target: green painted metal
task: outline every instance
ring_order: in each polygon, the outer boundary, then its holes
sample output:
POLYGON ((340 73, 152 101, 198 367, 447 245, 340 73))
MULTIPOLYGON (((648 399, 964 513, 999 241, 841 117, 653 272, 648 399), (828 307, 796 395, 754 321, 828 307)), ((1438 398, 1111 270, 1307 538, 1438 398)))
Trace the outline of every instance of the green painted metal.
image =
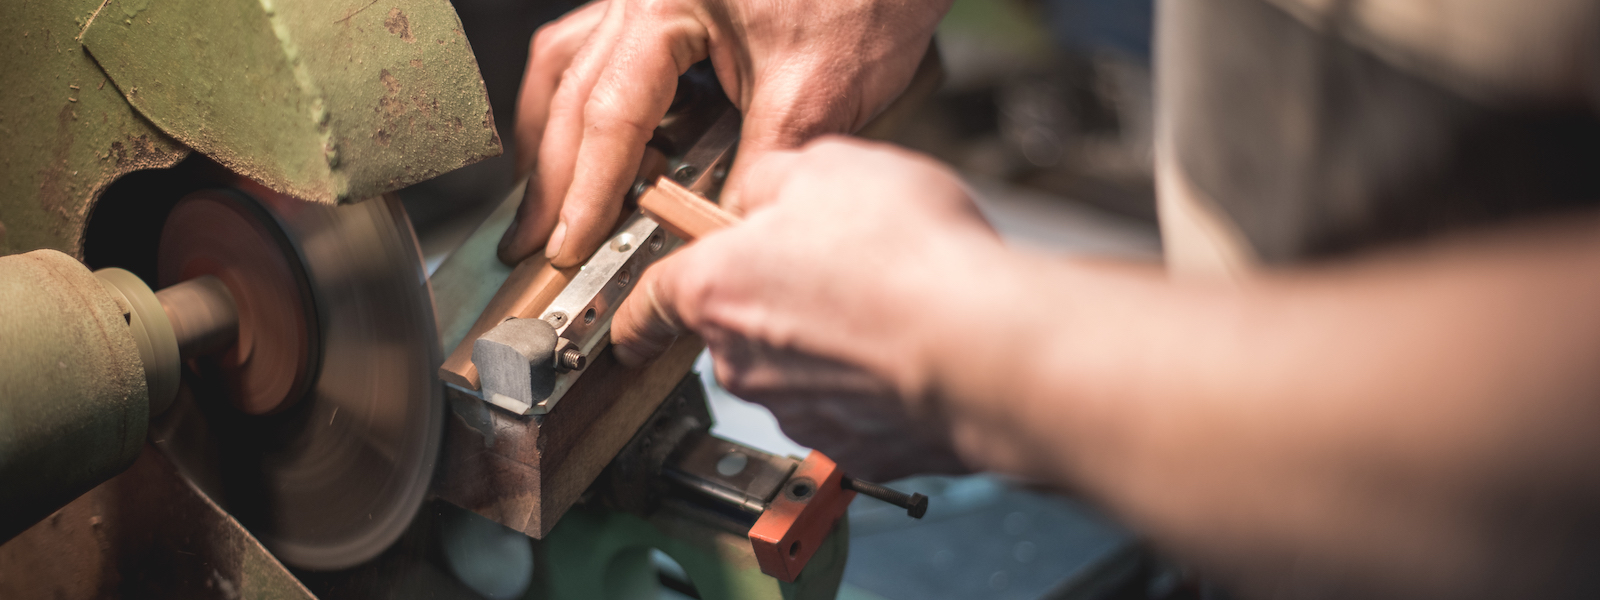
POLYGON ((371 197, 501 153, 480 73, 456 14, 444 0, 111 0, 86 25, 81 41, 130 104, 168 135, 234 170, 289 195, 328 203, 371 197))
POLYGON ((139 453, 146 434, 149 411, 144 368, 126 317, 128 307, 119 305, 90 271, 72 257, 48 249, 0 258, 0 392, 0 542, 7 539, 128 466, 139 453))
POLYGON ((703 518, 664 508, 647 519, 628 513, 579 506, 569 511, 543 541, 544 562, 539 563, 548 600, 627 600, 658 597, 656 571, 649 559, 649 550, 658 549, 680 564, 702 598, 709 600, 831 600, 838 594, 848 553, 848 522, 843 518, 794 583, 784 583, 762 573, 751 550, 748 538, 715 526, 703 518))
POLYGON ((0 95, 0 138, 6 145, 0 152, 0 255, 48 248, 79 256, 84 223, 99 192, 117 177, 137 169, 172 166, 189 151, 138 116, 76 40, 83 25, 100 5, 102 0, 0 1, 0 95))

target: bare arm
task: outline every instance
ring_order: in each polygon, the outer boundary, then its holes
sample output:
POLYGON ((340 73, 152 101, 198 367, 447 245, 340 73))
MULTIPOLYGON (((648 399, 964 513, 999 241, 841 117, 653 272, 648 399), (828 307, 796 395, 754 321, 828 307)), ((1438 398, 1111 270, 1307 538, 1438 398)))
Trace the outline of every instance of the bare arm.
POLYGON ((936 372, 958 448, 974 465, 1076 486, 1176 551, 1238 576, 1264 596, 1340 587, 1360 598, 1385 590, 1447 596, 1531 597, 1523 586, 1562 585, 1594 552, 1600 480, 1600 376, 1600 220, 1590 217, 1376 255, 1342 265, 1268 274, 1239 288, 1173 284, 1155 272, 1023 258, 1006 271, 1011 286, 973 286, 999 306, 1015 306, 979 344, 942 358, 936 372))
POLYGON ((753 175, 750 191, 772 202, 743 225, 707 238, 649 273, 614 325, 625 353, 645 354, 669 334, 687 327, 707 337, 724 384, 772 407, 791 436, 831 453, 849 468, 892 475, 883 457, 916 457, 922 469, 989 468, 1072 489, 1092 497, 1162 545, 1267 597, 1318 594, 1548 597, 1582 581, 1600 535, 1600 317, 1600 218, 1591 215, 1300 270, 1266 273, 1240 287, 1174 283, 1149 267, 1071 261, 1008 250, 977 220, 952 176, 893 151, 830 141, 753 175))

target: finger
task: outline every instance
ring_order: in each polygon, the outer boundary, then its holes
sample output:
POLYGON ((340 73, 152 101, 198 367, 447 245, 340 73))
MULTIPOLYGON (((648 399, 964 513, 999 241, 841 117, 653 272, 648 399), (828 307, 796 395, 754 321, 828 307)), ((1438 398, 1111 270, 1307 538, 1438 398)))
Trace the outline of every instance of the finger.
POLYGON ((538 156, 538 150, 549 114, 550 103, 564 73, 572 62, 574 57, 599 24, 608 4, 607 0, 600 0, 575 10, 553 22, 541 26, 531 39, 527 65, 518 98, 515 130, 516 172, 519 179, 532 172, 538 156))
POLYGON ((683 292, 690 284, 685 282, 684 275, 697 272, 693 265, 700 254, 691 246, 674 253, 650 266, 643 274, 633 290, 618 307, 611 324, 611 338, 614 354, 624 365, 637 366, 665 351, 686 330, 680 309, 685 305, 683 292))
POLYGON ((594 87, 583 108, 583 133, 569 189, 561 208, 561 220, 546 252, 556 267, 579 265, 607 236, 618 215, 624 195, 636 175, 644 147, 671 103, 679 75, 706 54, 706 31, 686 10, 683 15, 650 13, 629 21, 629 30, 644 33, 623 41, 611 56, 608 67, 594 87))
MULTIPOLYGON (((603 18, 607 0, 601 0, 576 10, 556 21, 540 27, 530 43, 529 61, 519 94, 514 139, 515 147, 516 177, 523 178, 534 172, 549 113, 551 98, 575 56, 603 18)), ((504 264, 515 264, 530 255, 548 235, 560 207, 553 203, 549 206, 541 205, 540 185, 536 179, 527 184, 515 217, 498 244, 497 256, 504 264)))
POLYGON ((535 176, 530 179, 517 219, 505 239, 499 253, 503 262, 513 264, 539 250, 552 237, 571 176, 582 131, 582 106, 606 65, 617 35, 622 31, 622 2, 595 3, 598 22, 564 71, 550 100, 543 134, 538 144, 535 176))

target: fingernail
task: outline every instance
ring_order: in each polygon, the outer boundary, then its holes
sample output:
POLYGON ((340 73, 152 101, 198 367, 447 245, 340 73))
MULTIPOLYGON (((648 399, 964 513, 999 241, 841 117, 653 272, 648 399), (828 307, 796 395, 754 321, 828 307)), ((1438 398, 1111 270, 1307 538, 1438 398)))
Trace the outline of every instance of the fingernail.
POLYGON ((567 230, 567 225, 565 221, 561 221, 554 230, 545 249, 546 258, 553 259, 559 255, 567 230))

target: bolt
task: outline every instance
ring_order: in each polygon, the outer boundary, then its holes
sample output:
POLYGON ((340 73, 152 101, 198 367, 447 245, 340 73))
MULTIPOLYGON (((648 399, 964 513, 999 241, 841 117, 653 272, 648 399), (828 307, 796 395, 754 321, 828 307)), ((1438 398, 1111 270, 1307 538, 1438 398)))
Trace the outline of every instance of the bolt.
POLYGON ((649 189, 650 183, 642 179, 636 181, 630 189, 625 200, 630 201, 635 201, 649 189))
POLYGON ((559 366, 565 370, 569 371, 582 370, 586 365, 586 358, 577 348, 569 347, 560 353, 559 358, 559 366))
POLYGON ((559 311, 555 311, 545 317, 545 320, 554 328, 559 330, 562 326, 566 324, 568 317, 564 312, 559 311))
POLYGON ((681 183, 689 183, 698 173, 698 169, 692 165, 685 164, 678 167, 673 174, 673 179, 681 183))
POLYGON ((909 516, 920 519, 925 515, 928 505, 928 497, 922 494, 916 493, 910 495, 876 484, 844 476, 841 480, 841 485, 844 489, 856 491, 862 494, 906 509, 909 516))

